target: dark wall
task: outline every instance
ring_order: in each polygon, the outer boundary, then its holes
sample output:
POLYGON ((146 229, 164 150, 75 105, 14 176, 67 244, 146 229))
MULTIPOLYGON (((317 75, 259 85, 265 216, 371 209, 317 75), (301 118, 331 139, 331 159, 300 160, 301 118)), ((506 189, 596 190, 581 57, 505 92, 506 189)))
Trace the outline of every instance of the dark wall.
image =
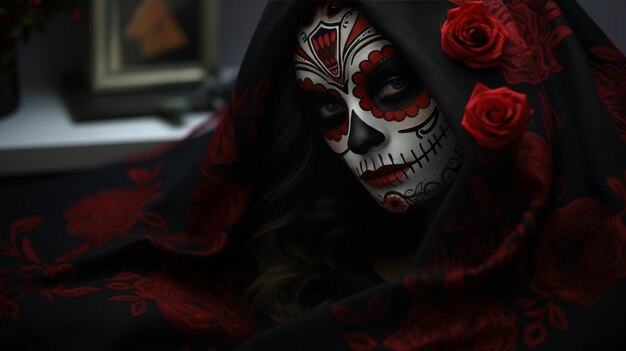
MULTIPOLYGON (((68 16, 61 16, 50 23, 46 31, 32 36, 30 41, 20 47, 20 69, 21 79, 28 84, 35 84, 39 82, 46 82, 57 79, 61 71, 70 70, 87 69, 88 63, 89 30, 88 26, 89 18, 89 11, 85 11, 84 19, 78 22, 70 20, 68 16)), ((218 65, 236 65, 240 64, 255 27, 267 0, 204 0, 208 1, 220 1, 220 9, 218 65)), ((626 53, 626 22, 624 18, 626 11, 626 0, 577 0, 622 50, 626 53)))
POLYGON ((624 53, 626 53, 626 0, 578 0, 578 2, 622 51, 624 53))
MULTIPOLYGON (((46 83, 57 80, 62 71, 87 70, 89 63, 89 47, 90 43, 89 32, 90 12, 88 8, 83 8, 83 18, 79 21, 72 21, 68 15, 60 15, 49 23, 45 31, 40 33, 34 33, 28 41, 21 45, 19 55, 21 80, 28 84, 46 83)), ((231 66, 240 64, 267 0, 202 0, 206 1, 219 1, 219 20, 218 31, 219 35, 217 60, 219 66, 231 66)))

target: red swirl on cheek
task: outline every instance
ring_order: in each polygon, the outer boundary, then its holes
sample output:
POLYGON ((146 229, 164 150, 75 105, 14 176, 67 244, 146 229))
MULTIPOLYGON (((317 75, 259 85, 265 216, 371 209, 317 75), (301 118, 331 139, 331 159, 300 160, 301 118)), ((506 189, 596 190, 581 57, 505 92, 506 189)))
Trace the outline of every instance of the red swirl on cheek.
MULTIPOLYGON (((336 90, 327 89, 323 84, 315 83, 309 78, 305 78, 304 80, 298 80, 298 84, 299 88, 303 90, 312 91, 332 96, 343 104, 344 104, 344 111, 347 111, 345 104, 341 98, 340 94, 336 90)), ((344 118, 341 124, 336 127, 331 129, 325 128, 320 128, 323 135, 326 139, 336 141, 340 141, 342 137, 348 134, 348 118, 344 118)))
POLYGON ((407 117, 415 117, 421 109, 427 108, 430 104, 431 94, 426 88, 418 95, 416 99, 403 109, 391 111, 384 111, 374 105, 373 101, 368 94, 365 85, 366 78, 369 72, 377 65, 394 56, 396 52, 394 47, 387 45, 380 50, 372 51, 368 56, 367 60, 362 61, 359 65, 360 72, 353 74, 352 79, 356 86, 353 90, 353 94, 360 99, 360 106, 364 111, 369 111, 377 118, 383 118, 387 121, 402 121, 407 117))

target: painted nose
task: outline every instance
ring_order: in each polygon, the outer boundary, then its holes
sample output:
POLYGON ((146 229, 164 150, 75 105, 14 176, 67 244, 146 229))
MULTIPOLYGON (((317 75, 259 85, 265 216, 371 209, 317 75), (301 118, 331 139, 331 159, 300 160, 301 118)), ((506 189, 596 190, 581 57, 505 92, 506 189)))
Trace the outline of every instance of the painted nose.
POLYGON ((351 124, 349 137, 348 138, 348 147, 353 153, 363 155, 367 153, 371 147, 379 145, 385 141, 385 137, 384 134, 368 125, 359 118, 353 110, 352 110, 350 124, 351 124))

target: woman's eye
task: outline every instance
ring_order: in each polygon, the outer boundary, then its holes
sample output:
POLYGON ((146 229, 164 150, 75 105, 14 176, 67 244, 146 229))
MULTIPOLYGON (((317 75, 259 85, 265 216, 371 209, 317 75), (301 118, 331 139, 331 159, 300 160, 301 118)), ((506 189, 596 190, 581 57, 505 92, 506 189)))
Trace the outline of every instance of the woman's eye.
POLYGON ((408 84, 407 80, 401 77, 395 76, 387 80, 382 86, 382 87, 378 93, 378 99, 382 99, 393 96, 401 92, 406 88, 408 84))
POLYGON ((322 104, 319 109, 320 118, 325 119, 327 119, 333 117, 339 113, 342 112, 342 107, 340 103, 334 102, 327 102, 323 104, 322 104))
POLYGON ((316 122, 322 129, 329 130, 335 129, 344 123, 347 117, 346 108, 345 104, 337 94, 327 94, 308 91, 310 92, 305 92, 300 96, 304 114, 316 122))

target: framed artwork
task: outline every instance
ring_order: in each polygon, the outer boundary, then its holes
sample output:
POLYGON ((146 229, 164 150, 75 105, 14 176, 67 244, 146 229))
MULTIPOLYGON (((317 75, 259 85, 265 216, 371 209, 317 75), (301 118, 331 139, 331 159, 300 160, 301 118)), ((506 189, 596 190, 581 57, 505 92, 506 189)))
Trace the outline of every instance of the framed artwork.
POLYGON ((94 92, 107 92, 127 90, 141 90, 157 86, 198 82, 205 78, 214 67, 217 47, 216 36, 218 13, 218 0, 92 0, 92 14, 91 85, 94 92))

